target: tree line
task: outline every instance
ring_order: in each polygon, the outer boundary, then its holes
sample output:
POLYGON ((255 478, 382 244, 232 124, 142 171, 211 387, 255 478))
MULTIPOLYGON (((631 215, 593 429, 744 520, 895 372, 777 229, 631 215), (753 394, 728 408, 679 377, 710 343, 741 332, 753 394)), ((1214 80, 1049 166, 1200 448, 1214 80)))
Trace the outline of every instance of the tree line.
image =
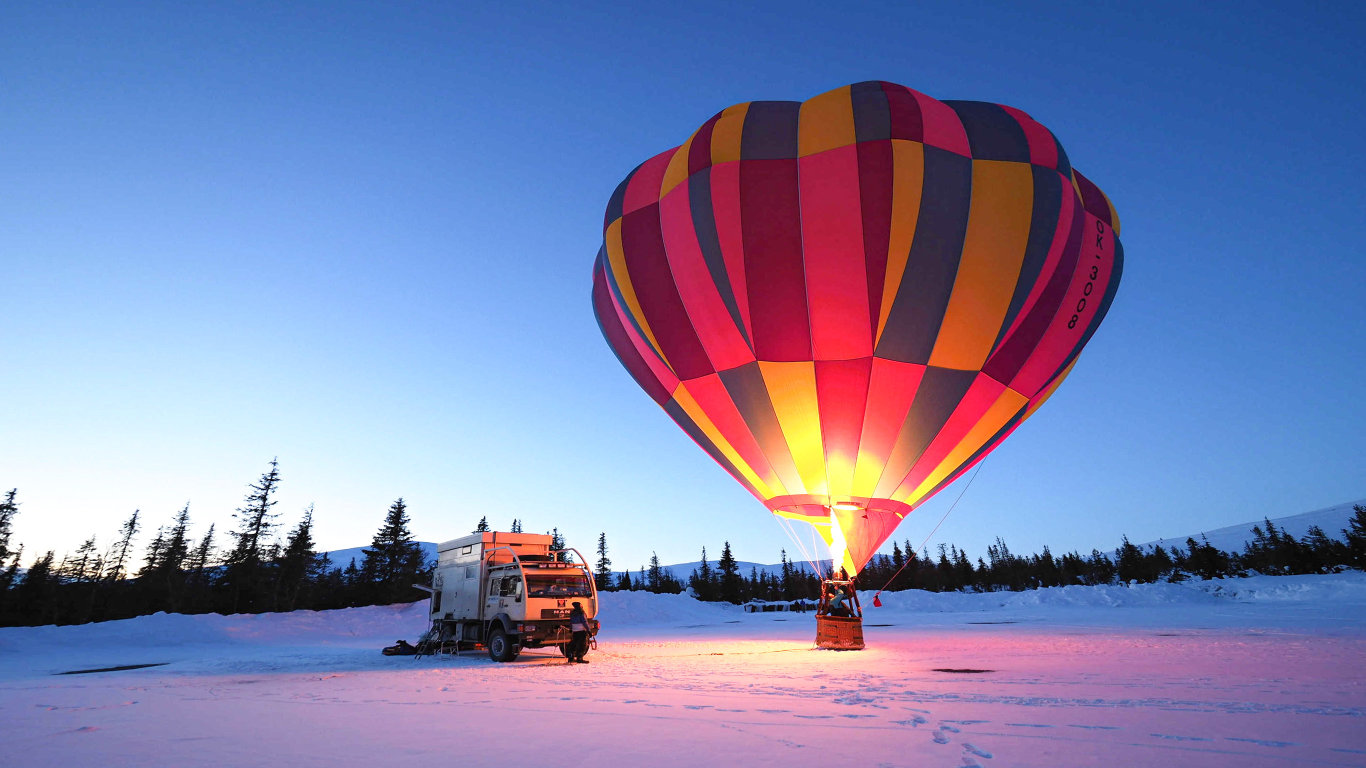
MULTIPOLYGON (((430 583, 432 567, 411 533, 405 500, 395 499, 359 562, 335 563, 314 548, 312 505, 281 538, 275 496, 282 478, 273 459, 234 513, 235 528, 220 540, 213 524, 197 539, 190 538, 190 507, 188 503, 157 529, 139 556, 133 542, 145 525, 141 511, 135 510, 103 549, 93 534, 59 561, 49 550, 21 570, 23 546, 11 548, 12 521, 19 511, 16 488, 6 492, 0 504, 0 626, 79 623, 126 618, 160 611, 186 613, 254 613, 411 602, 422 597, 411 585, 430 583)), ((1054 586, 1144 583, 1266 574, 1326 573, 1350 568, 1366 569, 1366 506, 1358 505, 1339 539, 1314 526, 1299 540, 1268 520, 1251 529, 1252 538, 1240 553, 1223 552, 1204 540, 1188 539, 1184 547, 1138 547, 1125 538, 1113 552, 1052 554, 1046 545, 1041 553, 1016 556, 1000 538, 975 560, 953 544, 940 544, 934 557, 906 542, 893 542, 891 554, 876 555, 856 577, 860 589, 952 591, 1015 591, 1054 586)), ((778 568, 741 570, 726 541, 714 565, 703 546, 698 566, 684 579, 660 564, 657 554, 636 570, 613 571, 605 532, 599 535, 593 573, 599 591, 644 591, 669 594, 686 592, 700 600, 734 602, 815 599, 821 580, 805 563, 791 561, 782 549, 778 568)), ((563 548, 564 540, 557 528, 550 532, 553 548, 563 548)), ((491 530, 487 518, 482 518, 474 532, 491 530)), ((511 532, 522 532, 521 520, 512 520, 511 532)))
POLYGON ((12 521, 19 511, 16 488, 6 493, 0 505, 0 626, 81 623, 126 618, 162 611, 184 613, 257 613, 271 611, 314 610, 412 601, 421 595, 411 585, 430 582, 430 564, 409 530, 407 506, 401 497, 393 502, 360 562, 335 563, 314 548, 312 505, 280 540, 276 497, 281 479, 277 461, 272 460, 260 479, 250 485, 243 504, 234 513, 235 529, 220 537, 213 524, 198 540, 190 537, 191 511, 188 503, 156 532, 139 557, 132 543, 144 526, 142 511, 136 509, 120 527, 111 544, 101 549, 94 534, 59 561, 51 550, 33 559, 21 575, 22 546, 11 549, 12 521))
MULTIPOLYGON (((1047 546, 1038 554, 1016 555, 1000 537, 975 561, 963 550, 951 544, 939 544, 936 555, 916 551, 910 542, 893 542, 891 554, 875 555, 855 579, 859 589, 950 591, 1017 591, 1056 586, 1146 583, 1249 576, 1254 573, 1273 575, 1328 573, 1349 569, 1366 570, 1366 506, 1354 505, 1354 513, 1338 539, 1314 525, 1299 539, 1277 528, 1268 518, 1251 529, 1252 538, 1240 553, 1225 552, 1213 547, 1205 537, 1187 539, 1184 547, 1138 547, 1125 537, 1112 554, 1093 549, 1088 556, 1074 551, 1055 557, 1047 546)), ((699 600, 742 603, 754 600, 775 601, 816 598, 820 581, 804 563, 792 563, 783 550, 777 573, 751 568, 748 575, 740 573, 727 541, 715 566, 709 564, 704 546, 700 563, 685 582, 660 569, 657 555, 634 576, 628 571, 613 575, 605 534, 600 534, 595 578, 599 590, 641 590, 666 593, 688 591, 699 600)))

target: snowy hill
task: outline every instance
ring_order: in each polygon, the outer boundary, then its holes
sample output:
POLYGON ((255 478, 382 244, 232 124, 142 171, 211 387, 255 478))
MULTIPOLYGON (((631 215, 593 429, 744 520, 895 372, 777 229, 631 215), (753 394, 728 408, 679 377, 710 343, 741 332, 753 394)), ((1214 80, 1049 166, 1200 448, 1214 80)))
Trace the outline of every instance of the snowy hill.
MULTIPOLYGON (((672 575, 676 579, 686 584, 692 572, 700 567, 701 560, 660 566, 662 570, 672 575)), ((781 573, 781 564, 765 564, 746 561, 737 561, 738 572, 743 577, 748 578, 752 569, 772 575, 777 575, 781 573)), ((791 567, 798 569, 809 569, 810 565, 804 561, 791 561, 791 567)), ((631 575, 634 580, 639 577, 639 569, 631 569, 631 575)), ((714 571, 717 567, 717 561, 709 558, 708 563, 714 571)), ((614 570, 614 576, 619 577, 622 572, 614 570)), ((821 562, 828 566, 828 560, 821 562)))
MULTIPOLYGON (((1311 527, 1318 526, 1330 537, 1342 540, 1342 531, 1353 514, 1355 505, 1366 505, 1366 498, 1309 512, 1278 518, 1271 518, 1271 522, 1280 530, 1298 539, 1303 538, 1311 527)), ((1241 552, 1254 537, 1251 529, 1255 526, 1265 527, 1263 519, 1245 523, 1176 537, 1159 539, 1139 545, 1143 547, 1186 548, 1186 538, 1193 538, 1199 543, 1202 533, 1214 548, 1227 552, 1241 552)))
MULTIPOLYGON (((359 568, 364 562, 364 547, 353 547, 345 549, 330 551, 326 553, 330 559, 333 568, 345 569, 353 558, 359 568)), ((437 544, 432 542, 417 542, 421 547, 427 561, 435 562, 437 558, 437 544)))

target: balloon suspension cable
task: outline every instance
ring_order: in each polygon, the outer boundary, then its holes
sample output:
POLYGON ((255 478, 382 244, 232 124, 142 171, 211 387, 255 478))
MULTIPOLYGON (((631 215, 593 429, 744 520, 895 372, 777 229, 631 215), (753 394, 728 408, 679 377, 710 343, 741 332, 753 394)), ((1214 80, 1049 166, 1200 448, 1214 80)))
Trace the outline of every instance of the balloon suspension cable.
POLYGON ((916 557, 915 552, 920 551, 935 533, 957 505, 980 471, 985 459, 979 463, 953 503, 921 543, 916 550, 908 553, 902 566, 889 579, 885 585, 874 594, 874 607, 881 607, 879 596, 899 575, 916 557))
POLYGON ((818 543, 824 543, 817 538, 814 527, 805 526, 812 536, 812 542, 809 548, 793 525, 793 521, 787 518, 775 516, 780 525, 797 548, 802 559, 816 576, 821 576, 821 571, 817 563, 818 543))

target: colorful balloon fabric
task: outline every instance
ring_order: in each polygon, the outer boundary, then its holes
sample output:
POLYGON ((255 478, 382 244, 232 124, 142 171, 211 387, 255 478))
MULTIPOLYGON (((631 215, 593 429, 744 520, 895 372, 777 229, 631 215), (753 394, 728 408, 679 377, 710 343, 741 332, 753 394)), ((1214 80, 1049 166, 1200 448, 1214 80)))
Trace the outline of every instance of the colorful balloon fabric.
POLYGON ((603 242, 593 270, 593 305, 601 330, 626 370, 688 435, 775 514, 813 523, 827 542, 847 547, 836 557, 852 575, 863 566, 907 514, 979 461, 1037 409, 1067 375, 1113 301, 1122 267, 1118 217, 1108 198, 1073 166, 1052 132, 1018 109, 984 102, 943 101, 888 82, 864 82, 827 92, 804 102, 748 102, 728 108, 707 121, 685 142, 642 163, 618 187, 607 205, 603 242))

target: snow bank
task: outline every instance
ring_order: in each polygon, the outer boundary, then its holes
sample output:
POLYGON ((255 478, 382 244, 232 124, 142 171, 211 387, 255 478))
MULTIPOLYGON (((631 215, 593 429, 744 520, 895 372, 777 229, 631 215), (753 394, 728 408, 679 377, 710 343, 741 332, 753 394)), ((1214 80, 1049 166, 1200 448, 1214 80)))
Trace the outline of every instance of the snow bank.
MULTIPOLYGON (((1265 601, 1319 603, 1366 607, 1366 573, 1354 571, 1329 575, 1274 576, 1128 585, 1072 586, 1040 589, 1021 592, 937 593, 914 590, 880 593, 885 608, 895 611, 940 612, 976 611, 1016 607, 1110 608, 1209 605, 1227 601, 1265 601)), ((874 592, 860 592, 866 610, 871 604, 874 592)))

